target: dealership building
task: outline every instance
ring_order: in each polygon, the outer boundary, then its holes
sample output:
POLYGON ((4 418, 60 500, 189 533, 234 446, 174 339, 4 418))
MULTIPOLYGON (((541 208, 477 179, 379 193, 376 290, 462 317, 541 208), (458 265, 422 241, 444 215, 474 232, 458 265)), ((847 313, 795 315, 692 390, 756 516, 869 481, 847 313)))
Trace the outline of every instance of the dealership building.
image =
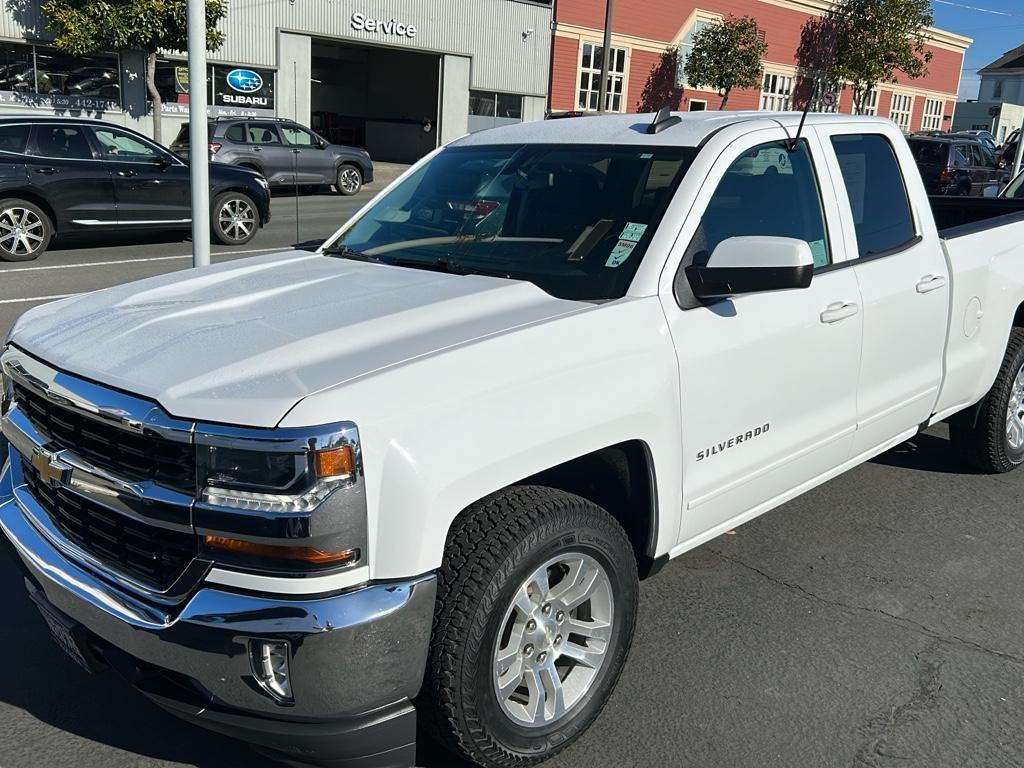
MULTIPOLYGON (((598 110, 605 0, 231 0, 221 26, 225 43, 208 55, 208 111, 212 116, 293 117, 333 142, 366 147, 375 159, 404 162, 416 159, 442 143, 469 132, 512 122, 543 119, 549 113, 598 110)), ((785 110, 802 107, 801 86, 813 72, 800 53, 809 48, 801 33, 806 23, 831 9, 831 0, 617 0, 613 19, 606 109, 617 112, 647 111, 669 104, 680 110, 718 109, 720 96, 687 82, 682 70, 697 31, 732 14, 756 17, 768 47, 760 87, 731 93, 729 109, 785 110)), ((145 84, 143 53, 125 52, 82 57, 64 55, 49 44, 38 0, 5 3, 0 13, 0 112, 65 114, 99 117, 152 134, 151 106, 145 84)), ((892 118, 905 132, 951 128, 968 37, 929 28, 927 45, 933 57, 926 77, 881 85, 870 95, 865 112, 892 118)), ((156 80, 162 99, 162 139, 169 144, 190 112, 186 57, 168 52, 159 59, 156 80)), ((849 112, 853 109, 851 89, 830 84, 838 99, 819 99, 816 110, 849 112)))
MULTIPOLYGON (((366 147, 377 160, 412 161, 440 144, 470 131, 509 122, 543 119, 547 103, 552 14, 551 1, 510 0, 231 0, 223 22, 224 45, 209 54, 208 108, 212 116, 290 117, 312 127, 330 141, 366 147)), ((35 2, 5 3, 0 14, 0 112, 67 114, 102 118, 153 135, 143 54, 134 51, 84 57, 67 56, 47 44, 46 23, 35 2)), ((170 52, 159 60, 156 78, 163 102, 163 143, 170 143, 189 111, 187 60, 170 52)))

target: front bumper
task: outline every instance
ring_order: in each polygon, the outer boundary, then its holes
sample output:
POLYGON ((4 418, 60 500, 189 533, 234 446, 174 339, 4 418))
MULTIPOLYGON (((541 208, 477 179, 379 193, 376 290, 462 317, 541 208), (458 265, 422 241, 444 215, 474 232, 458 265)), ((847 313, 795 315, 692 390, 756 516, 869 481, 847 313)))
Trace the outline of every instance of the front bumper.
MULTIPOLYGON (((203 585, 179 604, 162 605, 145 602, 63 555, 25 514, 32 497, 17 496, 9 461, 0 477, 0 528, 26 575, 26 586, 87 630, 91 647, 154 701, 180 717, 286 755, 299 762, 318 762, 354 768, 405 768, 415 761, 415 713, 409 700, 419 691, 426 660, 436 586, 433 574, 399 583, 377 583, 336 595, 298 600, 238 593, 203 585), (288 640, 292 649, 291 674, 294 703, 286 706, 275 701, 256 684, 250 664, 249 641, 256 639, 288 640)), ((7 449, 0 437, 0 464, 7 449)))

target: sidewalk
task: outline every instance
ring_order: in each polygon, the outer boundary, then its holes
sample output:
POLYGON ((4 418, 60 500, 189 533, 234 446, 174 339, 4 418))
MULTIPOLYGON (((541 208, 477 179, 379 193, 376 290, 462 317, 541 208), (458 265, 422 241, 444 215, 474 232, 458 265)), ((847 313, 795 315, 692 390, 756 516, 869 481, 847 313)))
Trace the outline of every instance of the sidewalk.
POLYGON ((372 191, 377 192, 383 189, 395 179, 407 170, 410 166, 406 164, 374 161, 374 180, 372 183, 372 191))

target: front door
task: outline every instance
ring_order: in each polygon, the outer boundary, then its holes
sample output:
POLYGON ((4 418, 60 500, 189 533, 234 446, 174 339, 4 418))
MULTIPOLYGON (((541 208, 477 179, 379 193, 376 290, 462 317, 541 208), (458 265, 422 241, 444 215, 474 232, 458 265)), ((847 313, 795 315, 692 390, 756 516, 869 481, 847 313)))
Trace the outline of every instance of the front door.
POLYGON ((249 122, 246 128, 249 150, 269 183, 277 185, 295 184, 295 172, 297 158, 291 147, 285 145, 278 131, 278 124, 273 122, 249 122))
POLYGON ((291 147, 296 156, 297 180, 299 184, 332 184, 336 182, 335 162, 333 154, 325 149, 326 144, 308 130, 292 124, 281 124, 280 131, 286 144, 291 147))
POLYGON ((836 161, 837 194, 843 202, 848 251, 857 256, 853 266, 863 297, 864 340, 858 383, 858 426, 853 455, 873 453, 913 434, 931 415, 941 382, 949 309, 949 274, 943 250, 933 227, 925 228, 916 223, 932 216, 918 179, 904 179, 901 168, 915 168, 905 141, 893 134, 865 133, 862 126, 839 126, 832 128, 818 127, 822 140, 834 145, 836 161), (908 180, 919 190, 912 198, 908 194, 908 180), (918 200, 923 208, 915 212, 910 200, 918 200))
POLYGON ((189 172, 187 166, 168 152, 136 135, 114 127, 98 126, 92 130, 98 152, 110 171, 114 184, 119 226, 141 224, 170 227, 187 225, 191 221, 189 172))
POLYGON ((815 171, 823 165, 815 137, 804 138, 792 152, 780 130, 757 132, 764 140, 752 148, 748 137, 735 142, 713 169, 697 198, 676 248, 684 248, 672 295, 662 295, 679 363, 683 453, 683 506, 680 542, 697 543, 783 501, 847 461, 855 430, 857 377, 863 320, 857 281, 852 269, 843 269, 840 230, 829 178, 815 171), (809 288, 752 294, 704 303, 694 298, 684 273, 687 265, 705 263, 719 242, 738 236, 775 236, 802 239, 811 246, 816 268, 809 288))
POLYGON ((89 129, 79 124, 51 122, 42 122, 35 125, 27 147, 26 164, 31 187, 50 203, 56 217, 57 231, 115 225, 117 221, 114 196, 114 186, 108 169, 93 151, 88 134, 89 129))

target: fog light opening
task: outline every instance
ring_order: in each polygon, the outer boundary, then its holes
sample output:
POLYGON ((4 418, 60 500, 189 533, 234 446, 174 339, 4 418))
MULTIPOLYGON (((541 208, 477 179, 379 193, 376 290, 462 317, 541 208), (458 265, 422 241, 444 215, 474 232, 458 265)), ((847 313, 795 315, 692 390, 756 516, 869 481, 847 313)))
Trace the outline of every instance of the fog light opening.
POLYGON ((250 640, 250 663, 255 678, 258 684, 279 703, 289 704, 293 703, 290 679, 290 660, 289 645, 287 641, 250 640))

